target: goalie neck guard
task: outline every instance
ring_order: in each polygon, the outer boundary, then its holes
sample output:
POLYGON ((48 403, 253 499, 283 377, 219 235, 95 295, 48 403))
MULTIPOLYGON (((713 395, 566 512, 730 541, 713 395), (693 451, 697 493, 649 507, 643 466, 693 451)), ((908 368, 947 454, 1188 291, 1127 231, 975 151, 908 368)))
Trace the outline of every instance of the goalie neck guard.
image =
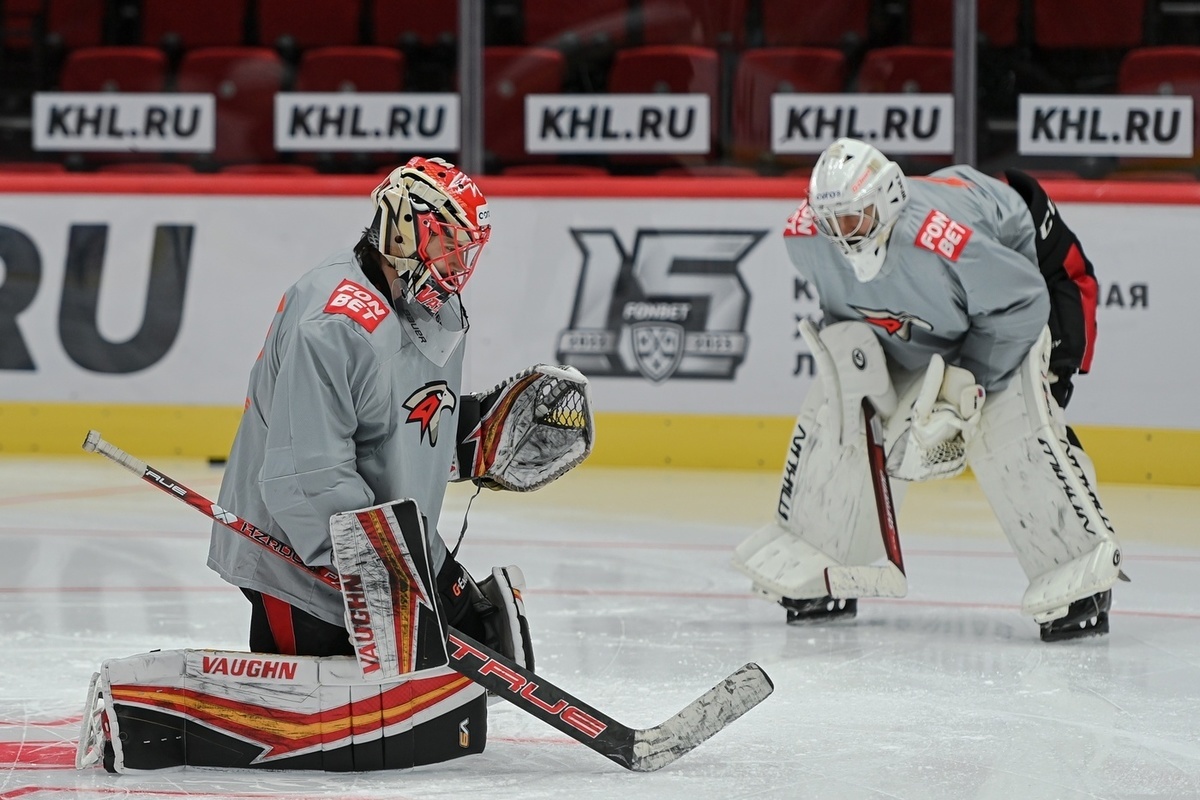
POLYGON ((455 166, 441 159, 416 157, 394 171, 371 193, 376 212, 367 233, 370 243, 399 274, 391 290, 395 298, 418 302, 435 314, 453 293, 460 293, 472 275, 482 249, 490 237, 489 213, 486 199, 473 180, 455 166))

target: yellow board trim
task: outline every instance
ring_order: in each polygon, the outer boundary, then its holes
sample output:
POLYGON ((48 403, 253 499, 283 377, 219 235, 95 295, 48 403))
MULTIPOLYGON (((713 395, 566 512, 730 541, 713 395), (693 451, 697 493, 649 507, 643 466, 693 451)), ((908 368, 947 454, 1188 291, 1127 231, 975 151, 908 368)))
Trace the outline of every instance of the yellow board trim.
MULTIPOLYGON (((77 454, 88 431, 94 428, 115 445, 142 459, 167 456, 225 459, 242 411, 237 407, 33 403, 0 403, 0 454, 77 454)), ((597 446, 588 463, 608 466, 673 467, 775 471, 781 468, 793 421, 791 417, 624 413, 597 413, 597 446)), ((1076 429, 1103 482, 1166 485, 1200 486, 1200 431, 1081 426, 1076 429)))
MULTIPOLYGON (((721 469, 781 470, 795 419, 788 417, 758 417, 711 415, 607 413, 597 414, 597 446, 588 463, 616 466, 664 466, 721 469)), ((1200 486, 1200 431, 1190 430, 1116 428, 1101 426, 1073 426, 1103 482, 1166 485, 1200 486)))
POLYGON ((82 452, 82 444, 89 430, 96 429, 109 441, 138 458, 148 459, 157 456, 224 458, 232 442, 241 414, 241 408, 220 406, 183 406, 103 404, 27 403, 0 403, 0 454, 70 454, 82 452))

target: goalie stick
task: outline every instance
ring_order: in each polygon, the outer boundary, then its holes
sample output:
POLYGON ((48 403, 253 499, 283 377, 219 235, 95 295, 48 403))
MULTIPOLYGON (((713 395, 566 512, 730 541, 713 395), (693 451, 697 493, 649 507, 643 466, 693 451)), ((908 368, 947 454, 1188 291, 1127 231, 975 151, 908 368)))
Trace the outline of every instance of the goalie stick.
MULTIPOLYGON (((635 772, 649 772, 665 767, 698 746, 765 699, 774 690, 769 676, 754 662, 744 665, 665 722, 647 729, 630 728, 495 651, 450 627, 446 643, 451 667, 497 695, 619 765, 635 772)), ((82 449, 103 455, 158 488, 174 496, 211 519, 248 538, 326 584, 341 591, 338 573, 324 567, 309 567, 289 546, 103 439, 95 429, 87 434, 82 449)))
POLYGON ((869 398, 862 401, 869 467, 880 531, 888 564, 883 566, 848 566, 828 567, 825 571, 826 588, 832 598, 881 597, 904 597, 907 592, 907 580, 901 550, 894 503, 887 471, 882 427, 877 413, 869 398))
POLYGON ((887 470, 882 428, 878 415, 870 401, 864 397, 863 405, 870 469, 881 533, 887 557, 892 566, 903 576, 905 572, 901 550, 895 508, 890 486, 890 480, 887 470))

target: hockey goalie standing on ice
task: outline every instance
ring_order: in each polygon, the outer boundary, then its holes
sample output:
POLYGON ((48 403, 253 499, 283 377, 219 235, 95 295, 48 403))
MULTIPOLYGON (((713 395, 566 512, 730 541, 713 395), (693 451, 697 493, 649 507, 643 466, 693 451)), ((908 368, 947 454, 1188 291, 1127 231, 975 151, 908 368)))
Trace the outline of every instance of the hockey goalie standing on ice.
POLYGON ((783 231, 787 249, 796 269, 815 286, 824 316, 822 331, 803 321, 801 331, 813 351, 819 377, 802 405, 789 447, 775 520, 738 546, 732 563, 752 579, 755 591, 787 608, 788 622, 856 615, 858 597, 904 596, 907 586, 897 544, 885 567, 871 566, 887 552, 888 481, 881 464, 872 476, 866 432, 875 416, 883 427, 882 445, 897 505, 907 482, 952 477, 970 466, 1028 578, 1021 609, 1040 624, 1043 641, 1107 633, 1112 586, 1122 575, 1120 544, 1097 496, 1094 468, 1062 416, 1074 373, 1089 370, 1094 342, 1097 287, 1091 265, 1043 189, 1025 173, 1010 171, 1007 185, 966 166, 950 167, 911 181, 877 149, 861 141, 841 138, 823 152, 813 170, 808 194, 783 231))
POLYGON ((517 567, 496 568, 476 583, 437 534, 447 480, 472 480, 482 486, 519 491, 537 489, 580 463, 591 450, 593 427, 585 377, 573 369, 538 365, 482 394, 461 393, 465 335, 469 326, 460 296, 492 231, 486 199, 468 175, 441 159, 415 158, 392 172, 373 192, 374 215, 354 249, 329 257, 285 291, 249 380, 248 395, 213 515, 219 521, 226 510, 264 533, 274 551, 220 523, 213 525, 208 565, 245 594, 252 606, 248 653, 176 650, 107 661, 92 682, 78 765, 103 762, 115 772, 198 766, 347 770, 412 767, 482 751, 487 737, 485 689, 447 666, 446 624, 532 670, 533 654, 521 596, 525 580, 517 567), (329 582, 314 580, 312 571, 322 569, 335 577, 329 582))

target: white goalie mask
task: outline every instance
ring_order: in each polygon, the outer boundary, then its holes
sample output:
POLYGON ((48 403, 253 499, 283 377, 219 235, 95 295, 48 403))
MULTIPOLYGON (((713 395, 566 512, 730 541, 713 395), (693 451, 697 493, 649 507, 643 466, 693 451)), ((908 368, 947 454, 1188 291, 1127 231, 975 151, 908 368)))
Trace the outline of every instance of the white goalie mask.
POLYGON ((367 233, 368 239, 399 275, 392 288, 393 297, 417 301, 435 314, 451 295, 461 292, 472 274, 483 246, 489 240, 491 228, 487 201, 472 179, 455 166, 441 159, 416 157, 394 171, 372 192, 375 214, 367 233))
POLYGON ((813 169, 808 194, 808 202, 818 229, 836 245, 850 262, 859 281, 867 282, 878 274, 883 265, 888 239, 895 223, 908 200, 907 182, 899 166, 885 157, 877 148, 858 140, 840 137, 822 153, 813 169))

